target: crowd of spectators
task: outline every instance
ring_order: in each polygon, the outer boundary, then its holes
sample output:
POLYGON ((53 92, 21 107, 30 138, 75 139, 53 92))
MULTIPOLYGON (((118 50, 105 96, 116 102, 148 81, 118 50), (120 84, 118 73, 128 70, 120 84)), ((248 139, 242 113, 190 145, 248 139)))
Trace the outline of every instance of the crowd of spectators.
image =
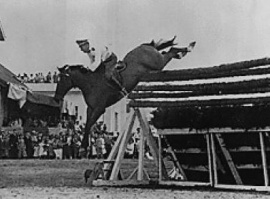
POLYGON ((48 72, 47 75, 44 75, 44 74, 40 72, 41 73, 31 74, 29 75, 25 73, 23 74, 18 74, 17 78, 23 83, 57 83, 59 77, 57 72, 55 71, 54 73, 48 72))
MULTIPOLYGON (((96 123, 93 129, 89 140, 90 144, 87 148, 82 148, 82 143, 84 132, 84 124, 79 124, 79 121, 74 122, 73 118, 69 117, 67 118, 63 118, 59 124, 55 127, 56 131, 52 132, 49 131, 48 122, 45 120, 34 118, 29 118, 24 121, 24 127, 22 127, 23 121, 19 118, 10 121, 9 125, 13 130, 6 131, 2 130, 0 133, 0 159, 5 158, 17 159, 26 158, 53 159, 66 159, 95 158, 102 159, 107 158, 119 134, 118 131, 115 135, 111 132, 107 132, 107 126, 102 122, 96 123)), ((125 151, 125 157, 130 158, 137 159, 139 154, 141 139, 140 140, 141 135, 140 128, 137 128, 131 137, 127 144, 127 147, 125 151)), ((150 153, 149 147, 144 140, 145 156, 152 161, 153 158, 150 153)))
POLYGON ((83 136, 83 126, 78 124, 78 122, 76 122, 73 129, 72 128, 68 128, 58 133, 53 134, 49 134, 38 132, 34 130, 30 132, 23 133, 19 131, 15 130, 8 132, 2 130, 0 134, 0 158, 20 159, 23 158, 51 159, 69 159, 92 158, 98 158, 102 159, 107 157, 111 150, 113 145, 116 138, 112 136, 112 134, 106 131, 106 125, 101 126, 97 124, 95 129, 92 134, 91 143, 91 147, 88 147, 86 150, 81 147, 83 136))

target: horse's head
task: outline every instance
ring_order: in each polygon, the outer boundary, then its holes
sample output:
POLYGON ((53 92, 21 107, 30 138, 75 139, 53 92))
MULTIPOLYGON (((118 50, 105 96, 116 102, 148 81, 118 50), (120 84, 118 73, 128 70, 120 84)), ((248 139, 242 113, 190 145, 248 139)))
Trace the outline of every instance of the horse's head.
POLYGON ((70 74, 70 70, 68 65, 66 65, 58 69, 59 71, 59 79, 58 81, 56 90, 54 98, 58 100, 63 100, 63 99, 65 95, 70 89, 74 87, 74 83, 73 82, 70 74))

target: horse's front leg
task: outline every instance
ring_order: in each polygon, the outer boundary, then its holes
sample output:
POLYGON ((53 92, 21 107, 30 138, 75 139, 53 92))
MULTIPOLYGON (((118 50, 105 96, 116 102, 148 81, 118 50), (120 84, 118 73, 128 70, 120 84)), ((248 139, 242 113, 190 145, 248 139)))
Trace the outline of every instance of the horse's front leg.
POLYGON ((87 119, 85 129, 85 131, 82 143, 82 147, 85 149, 90 146, 89 140, 91 140, 91 128, 102 114, 105 112, 105 108, 96 108, 88 107, 87 110, 87 119))

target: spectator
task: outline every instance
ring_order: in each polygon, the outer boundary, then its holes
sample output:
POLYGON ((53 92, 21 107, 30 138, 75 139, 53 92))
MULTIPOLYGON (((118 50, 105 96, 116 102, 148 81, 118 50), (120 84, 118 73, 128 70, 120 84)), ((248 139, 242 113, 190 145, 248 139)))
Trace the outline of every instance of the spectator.
POLYGON ((18 140, 18 158, 25 158, 26 156, 26 147, 23 135, 19 135, 18 140))
POLYGON ((3 146, 3 141, 4 143, 3 138, 3 132, 1 129, 0 136, 0 159, 2 159, 4 153, 3 146))
POLYGON ((131 137, 128 142, 127 147, 125 152, 125 156, 128 158, 134 158, 134 151, 135 145, 133 137, 131 137))
POLYGON ((79 151, 81 144, 80 138, 79 135, 75 134, 77 135, 74 135, 72 143, 73 153, 74 160, 75 159, 80 158, 79 155, 79 151))
POLYGON ((54 159, 56 156, 54 150, 54 139, 53 135, 49 135, 48 143, 48 147, 47 156, 49 159, 54 159))
POLYGON ((17 79, 22 82, 25 83, 57 83, 59 78, 59 76, 57 72, 55 71, 53 75, 52 72, 49 71, 46 76, 42 73, 40 72, 33 74, 27 75, 29 74, 23 73, 22 75, 20 74, 17 75, 17 79))
POLYGON ((105 157, 107 158, 111 151, 113 145, 113 141, 111 137, 110 137, 108 132, 107 131, 104 135, 105 148, 106 152, 106 156, 105 157))
POLYGON ((54 150, 56 158, 57 159, 62 159, 63 157, 63 145, 64 147, 63 136, 61 135, 56 135, 56 138, 54 144, 54 150))
POLYGON ((25 72, 22 78, 22 82, 25 83, 29 81, 29 80, 28 76, 25 72))
POLYGON ((104 140, 102 136, 102 134, 98 134, 98 136, 96 140, 96 144, 97 158, 99 159, 103 159, 104 157, 105 152, 106 154, 105 148, 105 144, 104 140))
POLYGON ((26 132, 24 139, 26 150, 27 159, 28 158, 33 158, 34 150, 32 138, 30 133, 28 132, 26 132))
POLYGON ((120 133, 119 132, 115 132, 114 134, 113 132, 113 137, 112 138, 113 142, 116 142, 118 138, 120 133))
POLYGON ((145 154, 146 158, 150 160, 154 160, 153 156, 151 155, 149 146, 146 144, 146 141, 145 143, 145 154))
POLYGON ((40 78, 38 73, 36 73, 34 79, 35 84, 36 83, 40 83, 40 78))
POLYGON ((32 131, 31 139, 33 144, 33 150, 34 148, 33 156, 34 158, 38 158, 39 156, 39 144, 38 140, 37 133, 36 131, 32 131))
POLYGON ((56 71, 55 70, 53 77, 53 83, 57 83, 58 81, 58 75, 56 71))
POLYGON ((28 82, 31 83, 35 83, 35 80, 33 74, 30 74, 30 77, 28 82))
POLYGON ((89 147, 89 155, 86 157, 91 158, 89 157, 96 158, 97 156, 97 151, 96 140, 93 136, 91 139, 91 146, 89 147), (92 150, 90 152, 90 147, 91 147, 92 150))
POLYGON ((76 121, 74 125, 74 128, 76 132, 80 132, 81 130, 79 123, 79 121, 76 121))
POLYGON ((44 82, 48 83, 52 83, 52 79, 51 72, 48 72, 48 73, 46 77, 46 81, 44 82))
POLYGON ((2 157, 4 158, 8 158, 9 156, 10 147, 9 146, 9 135, 7 134, 3 134, 3 153, 2 157))
POLYGON ((48 157, 48 142, 47 137, 43 136, 42 139, 42 140, 39 144, 39 158, 44 159, 48 157))
POLYGON ((40 73, 40 82, 38 83, 44 83, 45 82, 45 78, 43 74, 44 73, 40 73))
POLYGON ((71 157, 71 148, 72 140, 72 136, 68 131, 64 137, 63 142, 64 140, 63 149, 63 159, 70 159, 71 157))
POLYGON ((140 137, 140 132, 141 134, 140 129, 141 128, 137 128, 135 133, 134 134, 134 142, 135 146, 134 151, 134 157, 137 158, 138 158, 138 153, 139 149, 140 145, 139 147, 140 137))
POLYGON ((16 131, 15 130, 11 132, 9 140, 9 149, 10 149, 9 153, 9 157, 14 159, 18 157, 18 139, 16 135, 16 131))
POLYGON ((138 142, 140 138, 140 132, 141 134, 140 129, 141 128, 137 128, 135 133, 134 134, 135 142, 138 142))

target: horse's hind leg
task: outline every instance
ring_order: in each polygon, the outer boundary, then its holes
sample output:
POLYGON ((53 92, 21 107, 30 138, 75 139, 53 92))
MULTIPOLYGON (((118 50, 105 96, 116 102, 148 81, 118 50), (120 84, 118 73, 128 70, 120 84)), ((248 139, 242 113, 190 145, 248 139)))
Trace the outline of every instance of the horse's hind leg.
POLYGON ((176 59, 180 59, 184 57, 187 53, 191 52, 194 47, 196 43, 197 42, 191 42, 188 47, 181 48, 177 48, 173 47, 167 52, 162 52, 163 58, 164 66, 170 61, 174 58, 176 59))
POLYGON ((168 63, 169 62, 174 58, 176 59, 180 59, 187 54, 187 51, 185 51, 181 52, 181 49, 176 48, 172 48, 167 52, 162 52, 163 60, 163 67, 165 67, 168 63))
POLYGON ((154 47, 159 51, 164 49, 168 47, 170 47, 178 44, 174 43, 174 41, 176 37, 175 35, 171 40, 162 40, 162 39, 157 42, 156 43, 153 39, 152 42, 150 44, 154 47))

